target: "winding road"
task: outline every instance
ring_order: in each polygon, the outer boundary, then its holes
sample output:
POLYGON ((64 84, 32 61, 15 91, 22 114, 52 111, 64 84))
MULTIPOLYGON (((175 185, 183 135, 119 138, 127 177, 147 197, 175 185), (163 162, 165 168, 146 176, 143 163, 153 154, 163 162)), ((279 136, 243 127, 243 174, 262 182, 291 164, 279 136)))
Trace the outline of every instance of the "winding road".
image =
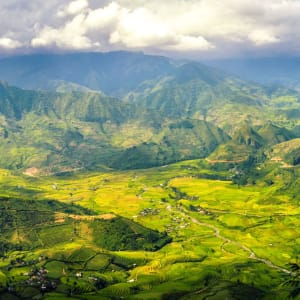
MULTIPOLYGON (((211 224, 203 222, 198 221, 197 219, 188 215, 182 209, 178 212, 184 217, 188 218, 195 224, 212 229, 214 232, 214 236, 220 239, 224 242, 222 246, 225 244, 230 243, 242 249, 248 253, 249 253, 249 258, 263 263, 270 267, 271 268, 276 269, 287 274, 293 275, 293 272, 290 271, 282 267, 276 265, 271 262, 270 260, 262 258, 256 255, 253 251, 253 250, 242 244, 238 242, 232 240, 228 238, 221 235, 220 230, 219 228, 211 224)), ((171 205, 167 205, 167 210, 171 213, 172 209, 171 205)))

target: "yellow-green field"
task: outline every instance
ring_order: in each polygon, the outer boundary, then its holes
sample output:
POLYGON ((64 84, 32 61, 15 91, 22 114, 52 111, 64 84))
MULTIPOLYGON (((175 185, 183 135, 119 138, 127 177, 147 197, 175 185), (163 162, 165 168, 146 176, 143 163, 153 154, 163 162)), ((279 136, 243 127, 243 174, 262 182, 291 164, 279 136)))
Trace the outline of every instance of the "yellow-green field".
MULTIPOLYGON (((288 267, 288 263, 298 263, 300 248, 300 208, 297 202, 284 193, 276 192, 276 186, 237 186, 226 180, 203 179, 201 175, 218 175, 226 178, 227 173, 203 168, 196 160, 163 167, 123 172, 79 173, 68 176, 44 177, 31 177, 12 174, 8 171, 0 171, 0 192, 3 197, 11 197, 44 201, 56 200, 69 204, 82 206, 92 211, 96 215, 109 214, 122 216, 146 227, 167 233, 173 241, 157 251, 110 251, 97 246, 90 237, 92 228, 82 216, 76 220, 76 234, 69 235, 74 222, 64 227, 54 227, 49 231, 39 233, 39 238, 44 244, 33 249, 10 252, 0 260, 0 281, 3 286, 13 282, 23 282, 33 266, 11 265, 11 260, 21 257, 25 262, 40 256, 48 258, 36 262, 35 267, 46 267, 49 277, 59 281, 58 286, 55 291, 42 294, 45 299, 73 299, 143 299, 287 299, 293 287, 284 283, 296 276, 288 267), (79 271, 82 276, 76 276, 79 271)), ((38 289, 23 288, 21 294, 31 297, 40 293, 38 289)), ((18 243, 22 238, 22 230, 17 228, 17 234, 14 238, 18 243)), ((17 283, 15 288, 20 293, 20 287, 17 283)))

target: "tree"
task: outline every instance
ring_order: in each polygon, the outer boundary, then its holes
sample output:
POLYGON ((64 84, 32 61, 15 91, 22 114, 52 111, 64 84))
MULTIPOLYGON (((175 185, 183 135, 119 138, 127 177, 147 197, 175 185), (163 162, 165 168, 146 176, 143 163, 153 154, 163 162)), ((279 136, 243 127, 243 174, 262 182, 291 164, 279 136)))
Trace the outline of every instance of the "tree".
POLYGON ((297 263, 291 263, 287 265, 292 272, 290 275, 291 277, 282 284, 285 286, 289 286, 291 289, 289 296, 292 298, 295 298, 300 295, 300 265, 297 263))

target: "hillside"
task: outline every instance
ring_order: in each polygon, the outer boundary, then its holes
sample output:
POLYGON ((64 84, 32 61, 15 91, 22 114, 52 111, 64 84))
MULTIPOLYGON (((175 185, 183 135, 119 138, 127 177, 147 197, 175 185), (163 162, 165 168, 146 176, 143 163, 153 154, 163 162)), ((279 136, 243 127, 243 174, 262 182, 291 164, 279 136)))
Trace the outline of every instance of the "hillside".
POLYGON ((52 173, 90 167, 104 166, 118 168, 138 168, 159 165, 181 160, 208 156, 219 144, 229 140, 228 135, 219 128, 208 122, 193 120, 187 120, 182 116, 183 121, 176 121, 164 112, 159 112, 151 107, 145 107, 140 103, 129 103, 95 92, 69 92, 65 93, 24 90, 2 83, 0 97, 2 118, 1 122, 1 150, 2 154, 0 162, 2 167, 17 169, 27 169, 34 168, 41 169, 43 173, 52 173), (132 131, 136 127, 138 131, 132 131))
MULTIPOLYGON (((220 145, 219 152, 213 157, 225 160, 232 160, 254 156, 260 148, 267 150, 269 146, 298 137, 299 116, 300 106, 297 92, 289 89, 272 89, 244 81, 196 62, 178 62, 162 57, 151 56, 140 53, 114 52, 94 54, 37 55, 4 59, 0 61, 4 66, 0 72, 11 71, 22 67, 23 71, 31 68, 28 76, 17 75, 14 82, 26 86, 25 81, 31 82, 38 89, 53 88, 53 91, 39 91, 17 88, 4 83, 0 83, 0 128, 1 150, 0 166, 24 171, 29 174, 32 168, 36 174, 50 174, 81 169, 110 168, 122 169, 141 168, 167 164, 182 160, 207 157, 220 145), (84 83, 90 71, 100 76, 95 86, 84 83), (81 77, 77 72, 82 65, 81 77), (76 75, 76 80, 67 77, 76 75), (118 99, 111 95, 120 95, 118 99)), ((20 70, 15 74, 22 74, 20 70)))
POLYGON ((297 139, 293 139, 276 145, 271 149, 271 153, 273 160, 277 160, 280 161, 282 160, 287 163, 294 166, 300 164, 300 140, 299 138, 297 139))
POLYGON ((0 98, 1 108, 0 113, 7 118, 18 120, 22 119, 29 113, 62 119, 77 119, 83 121, 91 122, 96 121, 100 123, 103 123, 109 120, 113 120, 116 122, 120 122, 125 120, 128 109, 126 108, 126 104, 121 103, 115 98, 109 97, 99 93, 93 92, 89 92, 85 93, 81 92, 71 92, 63 93, 27 90, 26 90, 15 87, 11 87, 4 83, 0 83, 0 98))
POLYGON ((0 79, 7 81, 10 85, 14 85, 29 89, 46 89, 64 92, 75 91, 87 92, 91 89, 130 102, 137 103, 139 115, 149 109, 153 111, 146 117, 151 120, 155 114, 159 114, 158 119, 165 118, 200 118, 213 122, 217 125, 232 131, 240 122, 249 122, 262 125, 267 121, 278 121, 278 114, 282 115, 279 121, 287 123, 290 119, 299 120, 299 96, 297 91, 279 86, 275 87, 263 86, 246 81, 195 61, 176 61, 165 57, 148 55, 137 52, 122 52, 65 54, 57 55, 31 55, 0 59, 0 79))
POLYGON ((281 88, 271 88, 242 80, 196 62, 189 62, 179 66, 172 72, 162 78, 158 78, 144 82, 136 89, 128 93, 125 97, 125 101, 132 103, 136 103, 136 105, 153 111, 171 119, 188 118, 205 120, 211 122, 227 131, 230 135, 244 123, 254 126, 263 126, 268 123, 272 123, 281 127, 293 127, 299 123, 299 113, 300 105, 298 92, 294 90, 281 88))
POLYGON ((2 198, 0 206, 1 214, 0 221, 2 225, 1 232, 0 248, 3 253, 14 249, 33 250, 46 247, 50 247, 56 244, 65 244, 71 240, 85 240, 85 235, 81 232, 83 229, 91 235, 88 239, 88 241, 99 247, 109 250, 138 250, 145 249, 149 251, 159 249, 171 240, 167 236, 148 229, 129 220, 113 215, 93 216, 91 211, 82 207, 51 200, 43 201, 25 200, 9 198, 2 198))
POLYGON ((291 131, 286 129, 286 128, 279 127, 273 124, 265 124, 263 127, 259 128, 257 132, 262 138, 264 142, 265 143, 269 145, 273 145, 281 143, 295 138, 296 134, 291 131))
POLYGON ((144 142, 135 146, 126 149, 122 155, 111 165, 116 168, 126 169, 135 168, 144 168, 167 164, 172 162, 195 158, 200 158, 205 157, 209 154, 219 145, 229 140, 230 138, 224 131, 210 123, 204 121, 192 120, 185 120, 183 121, 175 122, 161 128, 158 134, 152 136, 149 142, 144 142))

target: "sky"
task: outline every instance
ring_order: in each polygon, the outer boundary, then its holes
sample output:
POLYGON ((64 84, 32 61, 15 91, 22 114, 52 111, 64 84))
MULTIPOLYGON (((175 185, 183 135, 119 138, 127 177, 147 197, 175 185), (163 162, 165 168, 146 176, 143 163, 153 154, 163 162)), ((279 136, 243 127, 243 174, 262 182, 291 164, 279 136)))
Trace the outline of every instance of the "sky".
POLYGON ((72 1, 60 0, 47 1, 43 0, 0 0, 0 55, 24 54, 45 52, 104 51, 124 50, 135 51, 185 58, 214 58, 261 57, 283 55, 300 55, 300 0, 157 0, 117 0, 113 1, 91 0, 76 0, 72 1))

